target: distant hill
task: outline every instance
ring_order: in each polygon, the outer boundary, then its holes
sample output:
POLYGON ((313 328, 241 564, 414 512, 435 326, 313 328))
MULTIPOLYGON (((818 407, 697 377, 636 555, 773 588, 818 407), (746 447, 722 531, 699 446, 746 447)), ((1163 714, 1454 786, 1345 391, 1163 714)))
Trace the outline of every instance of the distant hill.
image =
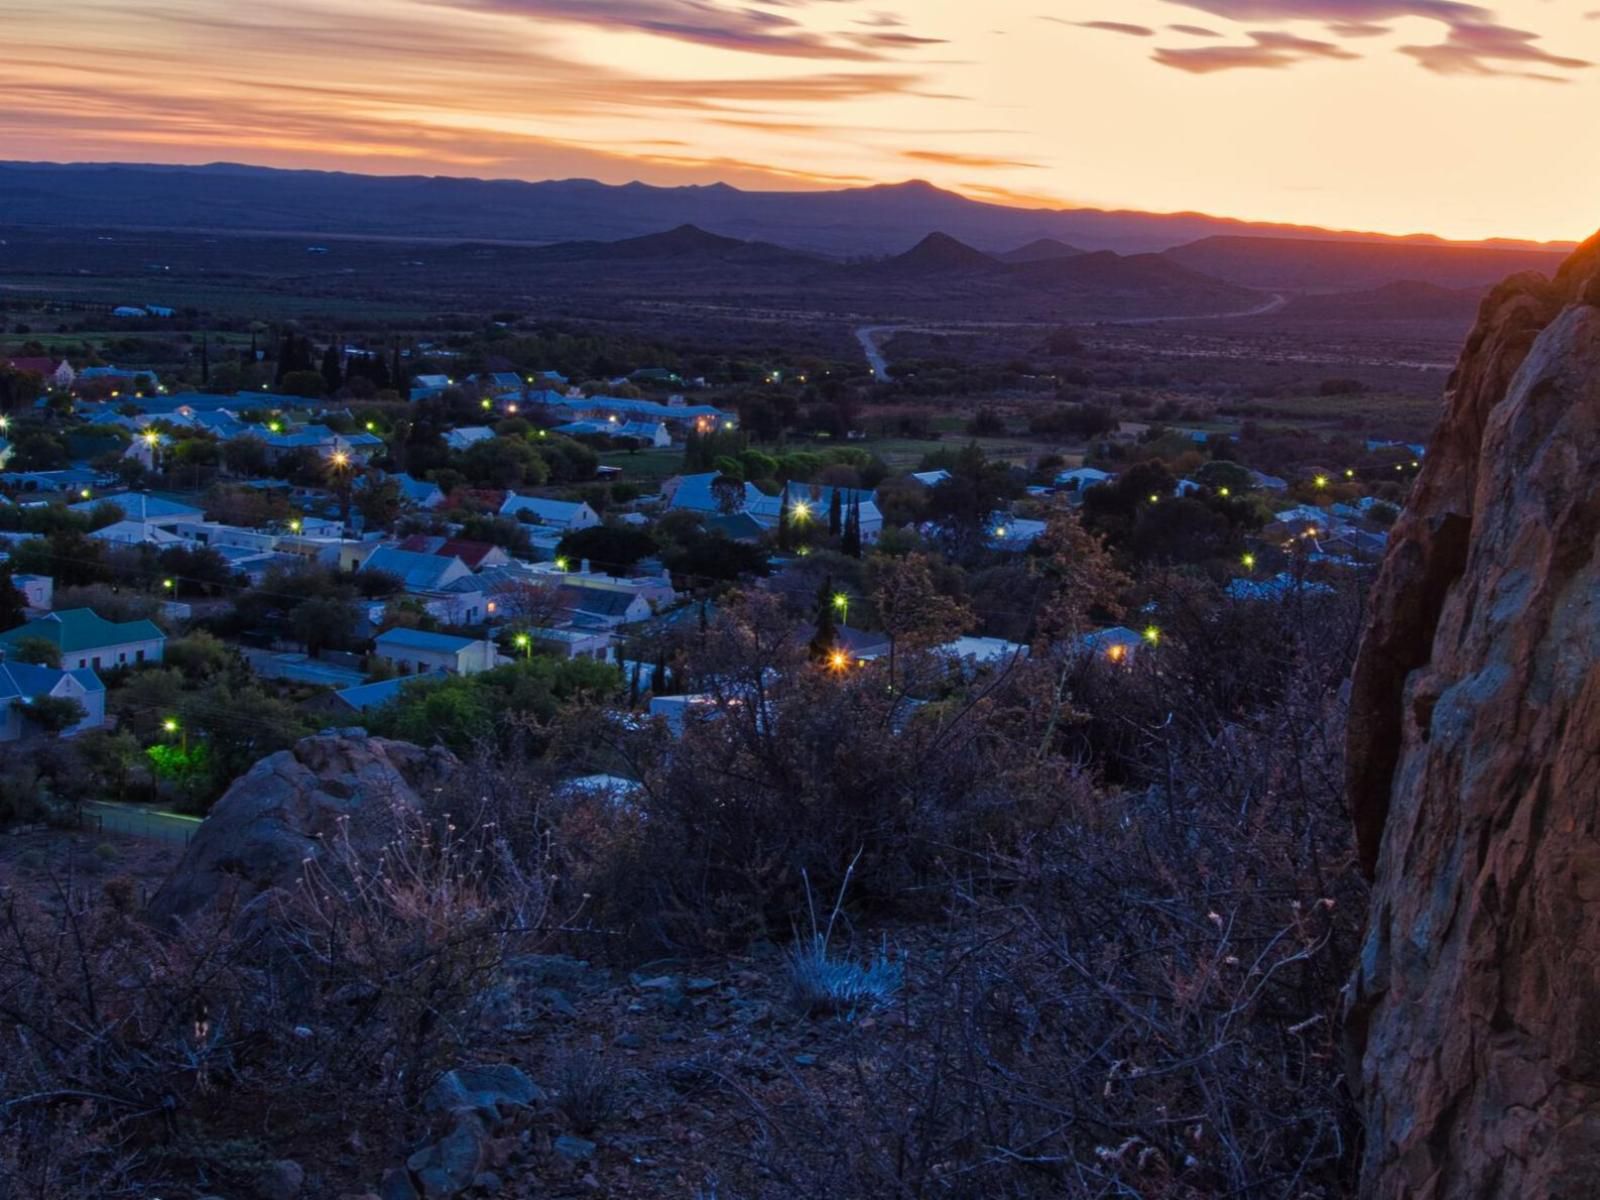
POLYGON ((1040 238, 1016 249, 994 256, 1003 262, 1017 264, 1055 260, 1085 254, 1084 250, 1052 238, 1040 238))
POLYGON ((944 233, 934 232, 905 253, 883 261, 864 265, 854 270, 869 277, 894 278, 995 271, 1002 267, 998 260, 944 233))
POLYGON ((1303 291, 1345 291, 1369 289, 1397 282, 1420 282, 1451 289, 1487 287, 1513 274, 1533 270, 1552 276, 1565 255, 1540 249, 1512 249, 1397 243, 1370 244, 1357 242, 1229 236, 1209 238, 1165 251, 1163 257, 1183 266, 1249 287, 1303 291))
POLYGON ((1482 286, 1454 289, 1417 281, 1402 281, 1366 291, 1316 294, 1297 297, 1280 310, 1279 318, 1289 320, 1351 320, 1368 321, 1423 320, 1455 321, 1467 325, 1474 319, 1488 290, 1482 286))
MULTIPOLYGON (((655 187, 637 183, 613 186, 587 180, 532 182, 417 176, 385 177, 333 172, 278 170, 232 164, 201 166, 0 163, 0 222, 11 226, 127 228, 291 233, 325 239, 339 236, 544 243, 624 240, 690 224, 728 238, 773 243, 844 258, 901 254, 935 230, 981 249, 1011 247, 1042 239, 1125 253, 1157 251, 1227 234, 1406 247, 1445 245, 1434 239, 1392 239, 1283 225, 1251 223, 1193 213, 1163 214, 1103 210, 1021 208, 975 201, 921 182, 815 192, 747 192, 727 185, 655 187)), ((1370 283, 1431 276, 1413 271, 1370 283)))
POLYGON ((750 242, 713 234, 689 223, 668 231, 608 242, 590 240, 561 243, 534 249, 529 252, 530 259, 554 262, 625 262, 631 260, 687 260, 699 264, 710 262, 770 262, 819 263, 826 260, 770 243, 750 242))

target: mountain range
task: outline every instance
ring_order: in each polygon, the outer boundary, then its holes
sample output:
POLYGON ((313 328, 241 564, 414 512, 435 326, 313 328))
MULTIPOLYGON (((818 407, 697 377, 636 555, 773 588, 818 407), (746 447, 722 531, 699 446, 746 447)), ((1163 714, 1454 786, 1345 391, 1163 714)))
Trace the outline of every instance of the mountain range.
POLYGON ((1156 252, 1208 238, 1249 237, 1446 250, 1467 247, 1485 251, 1544 255, 1570 247, 1520 242, 1449 243, 1427 236, 1397 238, 1228 219, 1202 214, 1015 207, 973 200, 920 181, 831 191, 757 193, 722 184, 699 186, 608 185, 588 180, 532 182, 425 176, 377 176, 235 165, 60 164, 0 162, 0 225, 23 227, 106 227, 308 234, 318 236, 531 242, 620 241, 691 223, 743 241, 765 241, 840 258, 902 254, 935 230, 985 251, 1052 258, 1076 248, 1133 253, 1156 252))

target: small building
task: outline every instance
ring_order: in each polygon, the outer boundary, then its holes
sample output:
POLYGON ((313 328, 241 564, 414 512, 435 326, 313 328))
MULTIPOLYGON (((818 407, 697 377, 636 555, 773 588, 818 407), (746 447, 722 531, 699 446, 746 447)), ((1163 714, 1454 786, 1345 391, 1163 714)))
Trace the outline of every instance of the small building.
POLYGON ((103 503, 113 504, 121 510, 125 521, 170 530, 185 524, 197 524, 204 521, 204 513, 202 509, 146 493, 131 492, 86 500, 71 506, 72 512, 91 513, 103 503))
POLYGON ((150 620, 115 622, 102 618, 91 609, 81 608, 52 613, 0 634, 0 653, 8 656, 24 641, 34 639, 46 641, 56 646, 64 669, 105 669, 163 661, 166 634, 150 620))
POLYGON ((498 663, 498 652, 493 642, 405 628, 394 628, 379 634, 375 641, 377 655, 402 671, 413 675, 440 672, 452 675, 470 675, 493 669, 498 663))
POLYGON ((386 546, 378 546, 360 564, 362 570, 383 572, 398 577, 407 593, 438 592, 455 581, 471 575, 471 569, 456 556, 413 552, 386 546))
POLYGON ((1057 488, 1070 492, 1080 492, 1111 481, 1116 477, 1109 472, 1087 467, 1081 467, 1060 472, 1055 478, 1054 483, 1057 488))
POLYGON ((79 721, 60 732, 59 736, 68 737, 84 731, 102 727, 105 723, 106 690, 103 683, 92 669, 61 669, 15 662, 0 662, 0 743, 17 741, 29 732, 28 708, 43 697, 75 700, 85 713, 79 721))
POLYGON ((602 523, 599 514, 585 502, 572 502, 512 494, 507 496, 499 511, 500 516, 510 516, 525 522, 571 531, 597 526, 602 523))
POLYGON ((435 509, 444 505, 446 501, 445 494, 438 485, 430 481, 417 479, 407 473, 398 473, 387 477, 389 481, 393 482, 398 486, 402 501, 411 506, 426 509, 435 509))
POLYGON ((464 451, 476 444, 493 440, 496 435, 493 430, 485 426, 466 426, 450 430, 444 436, 445 443, 453 451, 464 451))
POLYGON ((397 699, 407 688, 417 684, 445 678, 444 674, 424 674, 398 677, 388 680, 347 687, 317 697, 303 705, 308 710, 336 717, 343 717, 382 708, 397 699))
POLYGON ((43 379, 46 386, 62 389, 70 388, 76 379, 76 375, 68 360, 46 357, 18 357, 7 360, 9 365, 15 370, 38 375, 43 379))
POLYGON ((456 557, 474 570, 506 566, 511 562, 511 558, 503 548, 490 543, 438 535, 417 534, 406 537, 399 544, 399 549, 407 552, 456 557))

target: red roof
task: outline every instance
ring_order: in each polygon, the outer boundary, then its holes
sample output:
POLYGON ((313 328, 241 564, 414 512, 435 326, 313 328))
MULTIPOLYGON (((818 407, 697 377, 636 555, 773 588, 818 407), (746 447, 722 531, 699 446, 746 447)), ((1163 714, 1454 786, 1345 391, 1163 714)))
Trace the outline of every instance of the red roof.
POLYGON ((441 539, 437 536, 415 534, 406 538, 398 546, 403 551, 458 557, 468 566, 475 568, 481 565, 483 559, 496 548, 494 544, 462 539, 441 539))
POLYGON ((48 377, 54 374, 60 360, 41 357, 26 357, 22 358, 10 358, 9 365, 20 371, 35 373, 48 377))

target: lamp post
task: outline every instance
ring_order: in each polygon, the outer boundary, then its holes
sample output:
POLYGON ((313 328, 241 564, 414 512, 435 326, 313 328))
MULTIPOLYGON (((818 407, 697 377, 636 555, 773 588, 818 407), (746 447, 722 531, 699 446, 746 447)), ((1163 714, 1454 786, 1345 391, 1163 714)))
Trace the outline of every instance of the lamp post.
POLYGON ((515 635, 514 640, 515 646, 523 651, 525 659, 531 659, 531 652, 532 640, 529 634, 523 632, 515 635))
POLYGON ((163 722, 163 729, 168 735, 175 734, 180 735, 181 749, 186 759, 187 755, 187 729, 174 717, 167 717, 163 722))

